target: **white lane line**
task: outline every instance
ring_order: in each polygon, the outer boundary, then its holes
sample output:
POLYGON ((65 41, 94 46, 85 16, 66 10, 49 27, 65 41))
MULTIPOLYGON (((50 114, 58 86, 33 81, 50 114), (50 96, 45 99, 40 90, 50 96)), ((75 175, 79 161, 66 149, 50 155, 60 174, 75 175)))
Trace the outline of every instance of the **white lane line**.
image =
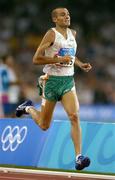
POLYGON ((10 168, 0 167, 0 171, 7 172, 13 172, 22 173, 35 174, 50 175, 64 176, 69 177, 79 177, 83 178, 84 177, 88 178, 103 179, 111 180, 115 180, 115 176, 110 175, 106 175, 92 174, 79 173, 65 172, 48 171, 42 170, 36 170, 28 169, 14 168, 10 168))

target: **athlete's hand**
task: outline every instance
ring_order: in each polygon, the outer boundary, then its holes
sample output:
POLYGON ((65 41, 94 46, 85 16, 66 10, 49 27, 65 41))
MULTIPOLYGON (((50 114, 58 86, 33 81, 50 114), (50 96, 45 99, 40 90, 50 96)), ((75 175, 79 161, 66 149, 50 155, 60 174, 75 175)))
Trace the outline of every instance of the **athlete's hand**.
POLYGON ((86 72, 89 72, 87 71, 91 70, 92 66, 91 67, 90 63, 81 63, 83 64, 79 67, 82 69, 86 72))
POLYGON ((69 64, 72 58, 70 57, 72 56, 66 55, 64 56, 58 56, 60 64, 61 63, 65 63, 69 64))

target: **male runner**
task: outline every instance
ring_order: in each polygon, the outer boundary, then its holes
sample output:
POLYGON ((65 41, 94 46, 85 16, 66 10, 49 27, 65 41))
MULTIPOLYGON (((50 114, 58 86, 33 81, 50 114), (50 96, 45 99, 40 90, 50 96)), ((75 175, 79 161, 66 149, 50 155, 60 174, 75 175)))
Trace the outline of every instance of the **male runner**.
POLYGON ((45 130, 49 128, 52 117, 53 112, 57 101, 61 101, 62 104, 65 110, 66 111, 71 122, 71 136, 74 144, 76 155, 75 167, 77 170, 81 170, 89 166, 90 162, 89 158, 82 155, 81 146, 81 131, 79 117, 79 104, 75 88, 74 77, 73 79, 74 71, 74 64, 78 66, 82 69, 87 72, 91 69, 91 65, 88 63, 82 63, 75 55, 77 46, 75 38, 76 36, 76 32, 68 27, 70 26, 70 14, 66 8, 57 8, 52 11, 52 19, 55 24, 55 27, 48 30, 37 49, 35 54, 33 58, 33 63, 36 65, 45 65, 43 71, 46 75, 46 81, 43 89, 43 93, 42 106, 41 111, 36 110, 32 105, 32 103, 30 100, 25 102, 19 106, 16 110, 16 115, 19 117, 26 113, 30 114, 39 127, 45 130))

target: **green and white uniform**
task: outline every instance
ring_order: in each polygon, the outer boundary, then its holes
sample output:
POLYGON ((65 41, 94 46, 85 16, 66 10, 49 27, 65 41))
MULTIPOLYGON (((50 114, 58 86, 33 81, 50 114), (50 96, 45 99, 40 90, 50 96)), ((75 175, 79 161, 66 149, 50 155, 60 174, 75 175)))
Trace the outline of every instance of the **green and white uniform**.
POLYGON ((52 101, 56 101, 61 100, 62 96, 73 88, 74 88, 74 81, 73 77, 74 71, 74 65, 75 57, 77 46, 75 38, 72 33, 72 32, 68 27, 67 32, 67 39, 65 39, 63 35, 60 33, 54 28, 51 29, 55 32, 55 40, 52 46, 46 49, 45 52, 45 56, 50 57, 54 57, 55 55, 60 56, 70 55, 72 58, 71 62, 67 64, 68 63, 63 63, 49 64, 45 65, 44 69, 43 67, 43 72, 49 75, 49 79, 46 82, 44 90, 44 94, 45 98, 52 101))
POLYGON ((60 33, 54 28, 51 29, 55 32, 55 40, 52 46, 46 49, 45 54, 45 56, 52 57, 54 57, 56 55, 60 56, 69 55, 72 57, 72 61, 68 64, 63 63, 49 64, 45 65, 44 70, 43 68, 43 72, 49 74, 47 75, 60 76, 73 76, 74 72, 74 65, 76 50, 77 46, 76 41, 73 35, 71 30, 68 27, 67 32, 67 39, 65 39, 63 35, 60 33))

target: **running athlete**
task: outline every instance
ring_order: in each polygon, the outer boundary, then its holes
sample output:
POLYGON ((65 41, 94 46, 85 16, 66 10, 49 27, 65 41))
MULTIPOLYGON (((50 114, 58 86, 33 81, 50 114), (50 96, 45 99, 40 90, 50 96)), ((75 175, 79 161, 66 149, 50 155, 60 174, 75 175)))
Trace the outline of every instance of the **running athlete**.
POLYGON ((74 77, 73 79, 74 71, 74 64, 78 66, 86 72, 87 72, 92 68, 90 64, 81 62, 76 56, 76 50, 77 46, 75 38, 76 38, 76 31, 69 28, 70 24, 70 16, 69 11, 65 8, 57 8, 52 11, 52 19, 55 24, 55 27, 48 30, 37 49, 35 54, 33 58, 33 63, 36 65, 45 65, 43 71, 45 74, 45 82, 43 86, 43 91, 42 106, 41 111, 36 110, 33 106, 32 101, 28 100, 16 108, 16 115, 19 117, 24 114, 30 114, 34 120, 38 125, 41 129, 46 130, 49 128, 52 117, 53 112, 57 101, 61 101, 62 104, 70 120, 71 124, 71 135, 75 149, 76 155, 75 167, 77 170, 81 170, 89 166, 90 162, 89 158, 82 155, 81 144, 81 131, 79 117, 79 104, 75 88, 74 77))

